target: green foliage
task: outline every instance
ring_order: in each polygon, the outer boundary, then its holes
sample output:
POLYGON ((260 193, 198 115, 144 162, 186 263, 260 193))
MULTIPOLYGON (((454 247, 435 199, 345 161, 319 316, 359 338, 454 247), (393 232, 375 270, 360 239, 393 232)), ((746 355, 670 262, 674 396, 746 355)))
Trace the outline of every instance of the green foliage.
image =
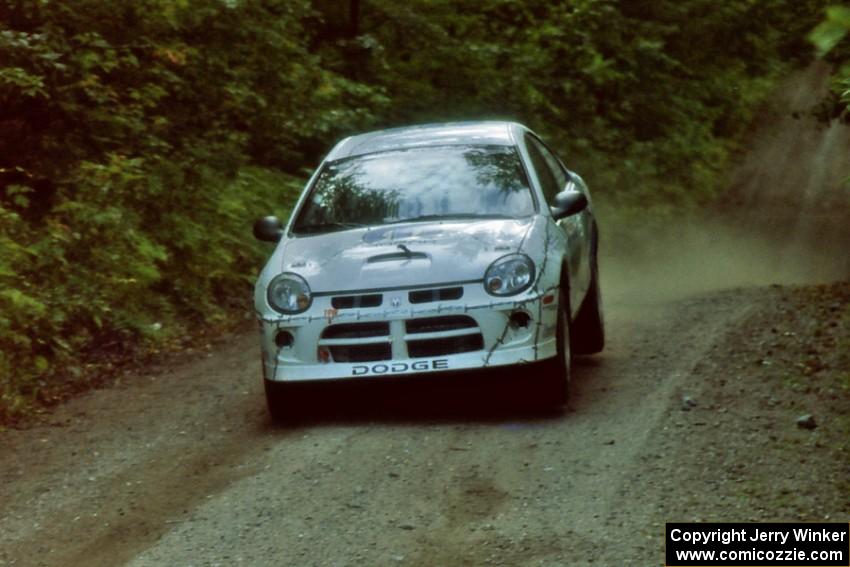
POLYGON ((10 1, 0 3, 0 143, 0 416, 17 411, 84 358, 117 356, 140 344, 154 345, 185 333, 190 324, 213 324, 249 301, 251 278, 264 252, 249 239, 251 222, 275 203, 285 210, 294 193, 292 179, 244 167, 250 161, 299 170, 308 158, 301 147, 316 147, 369 116, 365 109, 381 100, 379 92, 325 70, 307 48, 300 21, 311 12, 306 1, 252 1, 229 5, 216 0, 152 1, 113 4, 95 0, 70 2, 10 1), (324 86, 321 104, 315 104, 314 90, 324 86))
POLYGON ((249 238, 252 219, 273 209, 284 214, 302 181, 269 168, 301 177, 336 138, 369 128, 435 120, 509 118, 525 122, 551 140, 570 165, 585 175, 598 194, 635 210, 655 202, 672 208, 699 204, 714 195, 717 180, 758 102, 784 62, 808 57, 804 34, 814 26, 821 0, 629 0, 569 0, 430 0, 362 2, 357 35, 348 21, 347 3, 322 0, 141 0, 135 2, 0 0, 0 287, 0 418, 14 414, 60 381, 87 375, 83 362, 125 355, 137 345, 154 347, 184 335, 195 326, 215 325, 249 302, 251 281, 266 250, 249 238))
POLYGON ((576 0, 558 3, 541 0, 421 0, 403 3, 375 0, 364 5, 359 38, 345 38, 345 28, 330 24, 315 41, 324 60, 351 77, 380 87, 393 103, 377 123, 389 125, 410 122, 494 117, 518 119, 546 136, 594 186, 631 203, 667 200, 678 206, 699 204, 715 194, 720 173, 773 77, 784 68, 784 60, 806 60, 811 50, 801 39, 817 17, 804 12, 820 4, 816 1, 688 0, 576 0))
POLYGON ((825 19, 810 33, 810 38, 817 47, 820 55, 824 56, 839 44, 850 32, 850 7, 842 6, 831 6, 826 9, 825 14, 825 19))
POLYGON ((834 62, 840 66, 834 81, 834 90, 839 99, 845 113, 850 109, 850 46, 845 40, 850 34, 850 6, 831 6, 825 10, 825 19, 810 33, 809 38, 816 46, 819 53, 822 57, 832 53, 834 62))

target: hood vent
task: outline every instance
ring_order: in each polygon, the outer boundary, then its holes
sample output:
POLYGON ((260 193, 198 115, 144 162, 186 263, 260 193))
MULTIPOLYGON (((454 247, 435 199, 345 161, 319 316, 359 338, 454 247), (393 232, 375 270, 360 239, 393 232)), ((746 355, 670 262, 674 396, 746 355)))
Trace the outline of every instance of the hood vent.
POLYGON ((374 263, 394 261, 404 261, 422 259, 428 259, 428 257, 425 253, 419 252, 394 252, 392 253, 382 254, 371 257, 367 259, 367 263, 374 263))

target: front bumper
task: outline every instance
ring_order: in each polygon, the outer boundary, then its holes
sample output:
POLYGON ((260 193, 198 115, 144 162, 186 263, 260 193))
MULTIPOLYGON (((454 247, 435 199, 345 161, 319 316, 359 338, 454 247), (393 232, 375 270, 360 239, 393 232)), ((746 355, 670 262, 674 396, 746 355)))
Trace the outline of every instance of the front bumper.
POLYGON ((284 316, 273 312, 259 315, 264 378, 271 381, 291 382, 346 379, 465 370, 518 364, 546 359, 556 355, 557 289, 540 293, 534 290, 509 299, 495 298, 486 294, 480 284, 465 284, 461 299, 411 304, 406 293, 397 293, 377 307, 334 309, 332 294, 315 297, 310 310, 300 315, 284 316))

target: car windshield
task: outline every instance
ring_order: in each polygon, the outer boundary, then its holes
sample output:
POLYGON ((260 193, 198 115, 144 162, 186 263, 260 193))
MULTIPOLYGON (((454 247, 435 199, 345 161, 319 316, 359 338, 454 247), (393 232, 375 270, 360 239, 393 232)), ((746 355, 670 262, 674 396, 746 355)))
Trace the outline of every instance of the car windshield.
POLYGON ((293 227, 293 232, 305 234, 411 221, 468 218, 521 218, 535 213, 534 202, 525 173, 514 148, 502 146, 442 146, 376 153, 328 163, 323 168, 293 227))

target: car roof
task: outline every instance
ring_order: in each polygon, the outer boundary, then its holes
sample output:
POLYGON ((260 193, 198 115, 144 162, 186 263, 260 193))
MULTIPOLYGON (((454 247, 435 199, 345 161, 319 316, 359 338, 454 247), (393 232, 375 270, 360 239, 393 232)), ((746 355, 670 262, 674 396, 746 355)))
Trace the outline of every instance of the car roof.
POLYGON ((417 125, 371 132, 349 137, 339 142, 327 156, 326 161, 333 161, 350 157, 384 151, 410 149, 416 147, 469 144, 478 145, 500 145, 509 146, 515 144, 513 130, 524 127, 516 123, 503 121, 475 121, 417 125))

